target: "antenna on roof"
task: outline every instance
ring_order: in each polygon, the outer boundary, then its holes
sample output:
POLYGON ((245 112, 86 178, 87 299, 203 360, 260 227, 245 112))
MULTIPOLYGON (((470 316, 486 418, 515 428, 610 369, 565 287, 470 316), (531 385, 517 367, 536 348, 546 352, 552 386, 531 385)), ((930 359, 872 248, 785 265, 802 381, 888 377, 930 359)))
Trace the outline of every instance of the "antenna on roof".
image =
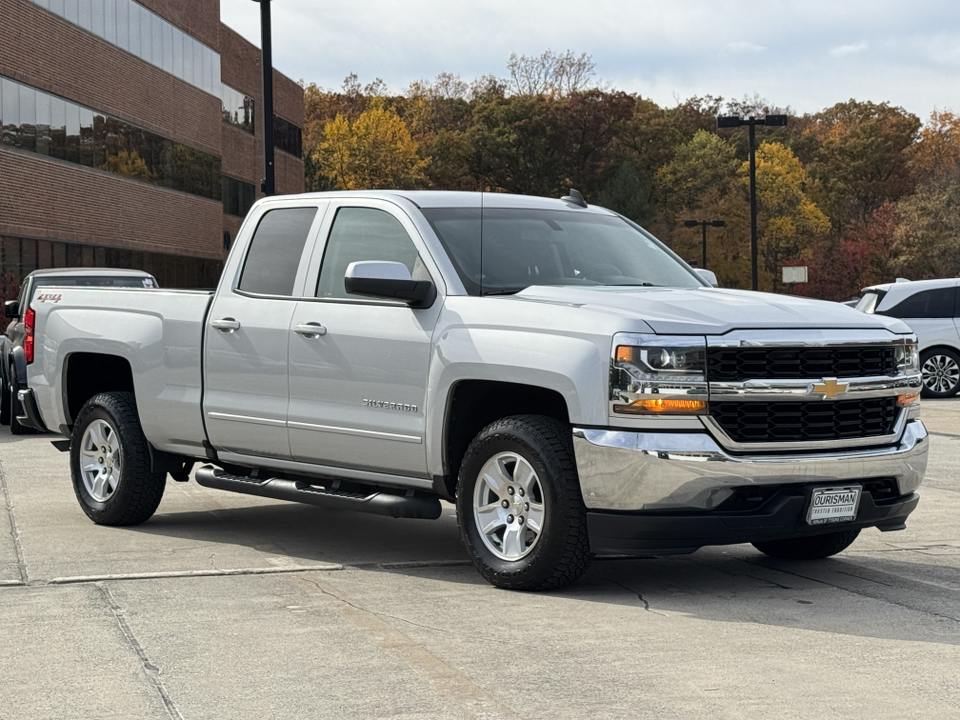
POLYGON ((589 207, 588 206, 582 195, 578 190, 571 188, 568 195, 561 198, 563 201, 585 208, 589 207))

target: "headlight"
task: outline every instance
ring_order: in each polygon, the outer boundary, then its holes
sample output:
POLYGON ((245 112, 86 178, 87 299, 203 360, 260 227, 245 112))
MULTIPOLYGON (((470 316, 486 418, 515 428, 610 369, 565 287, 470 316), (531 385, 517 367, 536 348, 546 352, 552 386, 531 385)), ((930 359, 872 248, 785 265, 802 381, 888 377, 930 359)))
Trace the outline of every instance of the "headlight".
POLYGON ((615 341, 611 378, 611 412, 620 415, 654 415, 703 414, 707 413, 706 354, 705 340, 701 337, 676 337, 629 335, 617 335, 615 341))
POLYGON ((895 352, 895 357, 898 373, 905 375, 914 375, 920 373, 918 346, 916 340, 906 340, 903 345, 897 345, 895 352))

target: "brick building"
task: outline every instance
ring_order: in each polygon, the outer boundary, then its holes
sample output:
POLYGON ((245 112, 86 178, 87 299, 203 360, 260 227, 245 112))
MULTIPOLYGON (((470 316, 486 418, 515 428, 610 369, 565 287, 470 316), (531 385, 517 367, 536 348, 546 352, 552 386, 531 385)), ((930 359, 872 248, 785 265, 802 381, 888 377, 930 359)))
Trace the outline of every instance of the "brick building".
MULTIPOLYGON (((220 22, 219 0, 0 0, 0 269, 5 297, 13 297, 21 277, 37 267, 110 266, 146 269, 166 287, 212 287, 217 282, 226 252, 225 233, 234 238, 246 211, 259 194, 263 157, 260 51, 220 22)), ((274 70, 276 192, 302 192, 304 179, 301 144, 303 88, 274 70)))

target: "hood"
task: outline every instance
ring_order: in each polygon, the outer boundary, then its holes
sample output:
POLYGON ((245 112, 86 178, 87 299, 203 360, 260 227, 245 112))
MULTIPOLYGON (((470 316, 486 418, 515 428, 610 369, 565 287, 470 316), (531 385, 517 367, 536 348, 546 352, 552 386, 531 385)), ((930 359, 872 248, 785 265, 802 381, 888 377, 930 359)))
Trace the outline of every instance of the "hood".
POLYGON ((579 306, 597 311, 606 311, 644 322, 657 334, 677 334, 716 335, 739 329, 870 329, 885 328, 900 335, 912 332, 907 325, 896 319, 866 314, 839 303, 766 293, 705 287, 685 289, 679 288, 637 288, 549 286, 532 286, 512 296, 514 300, 579 306))

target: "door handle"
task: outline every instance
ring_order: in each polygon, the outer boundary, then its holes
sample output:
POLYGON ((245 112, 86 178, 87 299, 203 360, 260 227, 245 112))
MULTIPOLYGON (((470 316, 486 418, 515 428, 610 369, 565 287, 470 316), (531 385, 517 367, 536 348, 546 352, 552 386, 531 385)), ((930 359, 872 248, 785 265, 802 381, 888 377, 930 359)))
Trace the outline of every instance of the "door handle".
POLYGON ((224 318, 217 320, 211 321, 210 326, 223 332, 232 333, 240 328, 241 326, 240 322, 232 318, 224 318))
POLYGON ((318 323, 312 322, 311 323, 299 324, 294 327, 294 332, 309 338, 316 338, 326 334, 326 328, 318 323))

